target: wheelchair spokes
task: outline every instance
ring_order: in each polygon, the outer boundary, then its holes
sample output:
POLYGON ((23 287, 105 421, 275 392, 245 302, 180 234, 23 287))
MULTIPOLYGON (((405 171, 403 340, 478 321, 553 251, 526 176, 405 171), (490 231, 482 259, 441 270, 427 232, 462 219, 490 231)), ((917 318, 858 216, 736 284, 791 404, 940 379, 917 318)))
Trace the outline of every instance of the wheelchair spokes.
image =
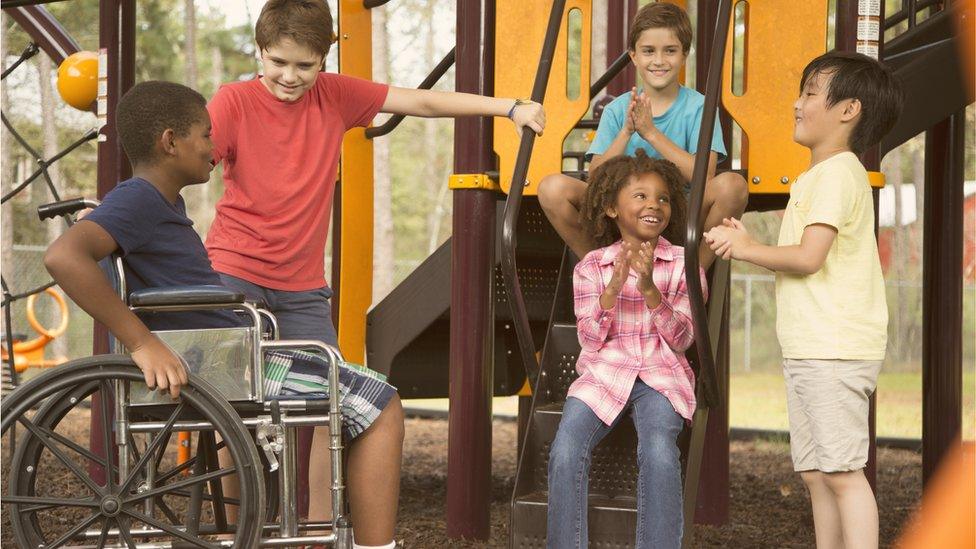
POLYGON ((150 418, 128 413, 121 421, 114 417, 113 387, 121 383, 137 382, 142 374, 124 357, 91 357, 59 370, 57 379, 42 375, 22 387, 36 390, 14 392, 3 400, 4 432, 17 423, 20 431, 0 502, 8 512, 17 543, 23 547, 87 545, 127 545, 166 540, 186 547, 221 547, 216 535, 234 534, 234 547, 254 547, 259 543, 264 507, 264 486, 260 473, 260 462, 251 437, 234 411, 204 385, 185 387, 182 398, 150 418), (197 432, 197 454, 184 464, 176 464, 176 437, 171 435, 186 416, 213 428, 197 432), (223 496, 220 480, 235 474, 240 482, 240 496, 232 500, 223 496), (223 508, 228 502, 239 506, 239 524, 228 525, 223 508), (89 427, 93 422, 102 426, 105 436, 89 448, 89 427), (226 448, 230 460, 218 465, 216 452, 226 448), (126 430, 123 438, 112 435, 120 429, 126 430), (214 430, 220 434, 221 443, 214 442, 214 430), (43 377, 48 384, 34 382, 43 377))

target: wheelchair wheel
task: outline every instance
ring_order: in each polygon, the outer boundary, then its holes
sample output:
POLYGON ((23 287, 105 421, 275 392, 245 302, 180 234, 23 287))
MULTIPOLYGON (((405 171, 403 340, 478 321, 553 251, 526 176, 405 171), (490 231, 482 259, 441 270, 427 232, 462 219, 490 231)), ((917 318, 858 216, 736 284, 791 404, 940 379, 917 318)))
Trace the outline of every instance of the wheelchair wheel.
POLYGON ((74 544, 102 546, 108 543, 134 547, 137 542, 169 541, 186 547, 217 547, 216 535, 225 530, 216 518, 221 515, 220 480, 235 473, 240 484, 239 520, 225 529, 234 535, 234 547, 249 548, 259 545, 265 509, 264 481, 256 448, 236 412, 212 387, 193 376, 177 401, 165 407, 158 431, 113 433, 114 419, 113 393, 116 381, 139 382, 144 376, 127 356, 105 355, 74 361, 34 378, 3 399, 0 405, 0 437, 17 423, 18 437, 0 501, 9 517, 19 547, 55 547, 74 544), (166 447, 175 447, 174 422, 188 418, 209 423, 220 436, 233 462, 224 467, 200 454, 184 465, 175 465, 175 454, 166 447), (89 425, 100 424, 106 439, 89 447, 89 425), (116 444, 127 443, 131 450, 122 475, 116 444), (98 391, 102 397, 92 403, 92 395, 98 391))

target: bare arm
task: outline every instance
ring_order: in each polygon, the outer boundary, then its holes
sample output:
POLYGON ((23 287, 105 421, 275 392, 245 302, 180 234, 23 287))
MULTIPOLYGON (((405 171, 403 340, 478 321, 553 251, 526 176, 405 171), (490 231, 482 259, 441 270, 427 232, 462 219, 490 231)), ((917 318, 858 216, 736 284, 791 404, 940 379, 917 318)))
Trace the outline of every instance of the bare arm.
MULTIPOLYGON (((639 96, 634 91, 634 100, 630 109, 635 129, 639 134, 646 141, 666 159, 674 163, 687 181, 691 181, 693 174, 696 155, 689 152, 677 145, 654 125, 653 120, 654 116, 649 97, 645 94, 639 96)), ((717 163, 717 153, 709 150, 709 156, 706 181, 714 177, 717 163)))
POLYGON ((783 246, 771 246, 758 243, 748 233, 739 220, 726 220, 724 225, 716 227, 707 233, 706 240, 717 255, 727 259, 730 257, 752 263, 774 271, 805 275, 814 274, 822 268, 837 233, 836 228, 825 224, 811 224, 804 229, 799 245, 783 246))
POLYGON ((627 132, 625 127, 620 131, 615 139, 603 154, 594 154, 589 165, 589 172, 591 173, 600 165, 610 159, 624 154, 632 132, 627 132))
POLYGON ((186 371, 181 360, 170 351, 123 302, 109 283, 97 262, 106 257, 119 247, 108 232, 94 222, 81 220, 69 229, 48 248, 44 258, 45 266, 54 279, 70 298, 95 319, 102 323, 131 351, 133 359, 144 373, 147 385, 151 388, 169 389, 174 398, 179 395, 179 386, 188 382, 186 371))
MULTIPOLYGON (((592 173, 599 165, 612 158, 625 154, 628 142, 635 131, 635 127, 633 117, 633 112, 635 105, 634 97, 636 96, 636 90, 631 90, 631 100, 626 111, 622 125, 619 131, 610 145, 602 154, 594 154, 590 161, 589 170, 592 173)), ((601 119, 601 125, 605 122, 601 119)))
MULTIPOLYGON (((691 181, 694 169, 696 155, 688 152, 677 145, 659 130, 655 128, 646 135, 642 135, 663 157, 672 162, 677 166, 682 175, 687 181, 691 181)), ((710 151, 708 164, 706 181, 714 177, 717 163, 717 152, 710 151)))
MULTIPOLYGON (((386 113, 427 117, 495 116, 506 117, 515 103, 515 99, 488 97, 474 94, 403 88, 391 86, 384 103, 379 111, 386 113)), ((533 102, 518 106, 513 110, 512 119, 519 131, 526 126, 541 135, 545 125, 545 115, 542 105, 533 102)))

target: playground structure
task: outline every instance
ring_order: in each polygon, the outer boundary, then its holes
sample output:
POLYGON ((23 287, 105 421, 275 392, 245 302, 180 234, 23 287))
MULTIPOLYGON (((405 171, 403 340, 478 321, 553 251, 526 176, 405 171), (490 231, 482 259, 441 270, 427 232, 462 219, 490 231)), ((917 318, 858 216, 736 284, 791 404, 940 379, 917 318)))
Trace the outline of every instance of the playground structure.
MULTIPOLYGON (((481 5, 458 3, 457 46, 425 83, 429 86, 454 62, 457 90, 492 95, 530 96, 546 105, 549 120, 544 138, 515 140, 510 129, 481 119, 458 120, 455 134, 454 235, 369 314, 372 245, 372 167, 372 140, 393 129, 397 122, 348 133, 342 150, 341 178, 357 184, 338 187, 334 216, 333 291, 340 346, 348 359, 361 362, 365 350, 370 367, 388 375, 403 397, 451 396, 448 484, 448 530, 452 536, 487 538, 492 394, 516 394, 528 383, 534 399, 523 398, 520 468, 513 497, 512 546, 535 546, 544 540, 546 447, 555 431, 578 351, 568 283, 572 262, 531 196, 541 175, 562 171, 564 159, 577 161, 575 174, 584 172, 580 152, 562 150, 565 136, 576 127, 594 128, 596 120, 580 120, 603 88, 613 95, 627 92, 634 79, 625 51, 626 28, 636 2, 608 3, 607 74, 589 84, 591 10, 587 1, 525 3, 498 0, 481 5), (567 75, 569 17, 579 17, 580 74, 567 75), (542 60, 538 73, 503 61, 517 57, 542 60), (578 97, 565 94, 569 78, 577 78, 578 97), (518 30, 507 24, 516 14, 523 25, 518 30), (444 330, 450 329, 449 348, 444 346, 444 330)), ((960 270, 964 109, 973 99, 972 65, 955 62, 972 51, 973 3, 905 0, 896 14, 858 13, 858 2, 837 0, 835 47, 876 52, 905 81, 907 104, 912 105, 878 149, 862 158, 874 170, 885 153, 921 131, 926 131, 925 301, 923 466, 926 479, 958 435, 961 412, 961 277, 960 270), (884 43, 883 31, 906 20, 909 30, 884 43), (860 22, 877 23, 876 35, 858 36, 860 22), (941 6, 941 10, 919 23, 918 12, 941 6)), ((703 127, 710 128, 721 94, 727 144, 730 118, 738 123, 749 140, 741 161, 751 191, 750 210, 783 208, 790 183, 805 165, 804 152, 790 142, 789 117, 773 118, 780 103, 788 110, 804 63, 824 50, 827 39, 827 2, 717 1, 698 1, 696 84, 707 95, 703 127), (745 93, 739 97, 730 88, 732 49, 727 29, 738 11, 733 5, 746 6, 745 93)), ((694 287, 700 409, 685 442, 686 521, 724 522, 728 511, 728 265, 720 263, 712 274, 709 310, 694 287)), ((103 0, 100 33, 107 73, 106 111, 99 144, 99 196, 129 174, 111 125, 116 101, 133 82, 134 2, 103 0)), ((591 541, 628 544, 633 530, 633 433, 621 426, 598 448, 591 480, 591 541)), ((339 1, 339 72, 370 78, 370 9, 386 2, 339 1)), ((50 28, 41 33, 42 7, 2 3, 51 57, 68 52, 50 28)), ((697 163, 690 212, 698 213, 704 185, 704 164, 697 163)), ((687 248, 697 249, 698 219, 690 216, 687 248)), ((95 353, 108 351, 104 332, 95 340, 95 353)), ((692 273, 698 254, 688 253, 692 273)), ((873 445, 868 473, 873 478, 873 445)))
MULTIPOLYGON (((38 294, 32 294, 27 298, 26 311, 27 320, 32 328, 37 332, 38 336, 28 340, 22 334, 15 334, 12 340, 13 362, 15 370, 19 375, 31 367, 44 368, 54 367, 67 361, 66 357, 61 356, 50 359, 45 358, 45 347, 52 341, 63 334, 67 328, 69 320, 67 305, 62 295, 52 288, 47 288, 42 292, 53 299, 59 310, 60 320, 57 326, 51 329, 44 327, 37 318, 34 308, 38 294)), ((9 363, 7 346, 5 344, 0 351, 0 359, 9 363)))

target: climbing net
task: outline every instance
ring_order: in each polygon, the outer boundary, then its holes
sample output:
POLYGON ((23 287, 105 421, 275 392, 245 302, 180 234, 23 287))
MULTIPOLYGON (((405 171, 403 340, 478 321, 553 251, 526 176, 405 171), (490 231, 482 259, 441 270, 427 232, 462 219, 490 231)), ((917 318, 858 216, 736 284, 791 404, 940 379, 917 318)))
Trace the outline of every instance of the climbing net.
MULTIPOLYGON (((7 113, 0 111, 0 120, 16 141, 34 161, 36 169, 28 176, 0 198, 0 204, 4 204, 32 185, 43 182, 47 187, 54 202, 62 200, 48 169, 83 144, 96 138, 98 134, 97 128, 90 129, 68 146, 49 158, 44 158, 15 128, 8 118, 7 113)), ((51 280, 19 293, 12 293, 6 276, 0 275, 0 285, 2 285, 2 300, 0 306, 3 310, 5 331, 4 336, 4 343, 7 359, 4 364, 2 380, 4 393, 18 385, 18 374, 15 366, 14 341, 11 306, 16 302, 44 291, 56 284, 51 280)), ((17 60, 1 73, 0 80, 6 80, 9 75, 26 61, 38 53, 41 49, 32 41, 22 52, 17 60)), ((63 218, 69 227, 74 222, 67 214, 63 218)))

